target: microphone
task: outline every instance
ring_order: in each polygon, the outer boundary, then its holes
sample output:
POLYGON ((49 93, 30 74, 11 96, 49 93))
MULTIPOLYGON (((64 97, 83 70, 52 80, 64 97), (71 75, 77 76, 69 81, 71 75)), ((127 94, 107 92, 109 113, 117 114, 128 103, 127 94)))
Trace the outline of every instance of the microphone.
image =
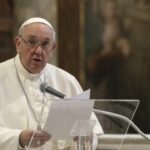
POLYGON ((44 82, 42 84, 41 82, 40 88, 41 92, 44 92, 42 93, 46 92, 60 98, 64 98, 66 96, 64 94, 56 90, 48 85, 48 83, 44 82))

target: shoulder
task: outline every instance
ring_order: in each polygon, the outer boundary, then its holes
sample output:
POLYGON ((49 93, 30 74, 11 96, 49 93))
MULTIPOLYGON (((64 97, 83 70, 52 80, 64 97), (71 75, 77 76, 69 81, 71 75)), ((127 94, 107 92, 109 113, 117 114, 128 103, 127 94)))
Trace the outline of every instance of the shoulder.
POLYGON ((14 67, 13 59, 13 58, 0 63, 0 79, 4 78, 2 77, 7 77, 8 74, 11 73, 14 67))
MULTIPOLYGON (((82 90, 80 83, 78 81, 73 75, 62 69, 50 64, 47 64, 46 69, 46 74, 49 79, 51 85, 52 85, 58 89, 61 89, 59 90, 64 91, 65 94, 66 90, 71 91, 72 95, 74 95, 83 91, 82 90)), ((69 92, 68 95, 70 94, 69 92)))
POLYGON ((73 80, 77 80, 76 79, 73 75, 66 71, 58 67, 51 64, 47 64, 46 69, 46 71, 50 74, 54 76, 54 74, 56 78, 57 77, 69 80, 69 79, 73 80))

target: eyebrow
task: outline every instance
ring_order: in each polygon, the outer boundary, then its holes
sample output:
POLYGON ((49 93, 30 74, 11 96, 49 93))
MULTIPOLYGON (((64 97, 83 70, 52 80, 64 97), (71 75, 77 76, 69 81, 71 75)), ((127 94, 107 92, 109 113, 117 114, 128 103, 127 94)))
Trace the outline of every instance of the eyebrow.
MULTIPOLYGON (((38 37, 34 35, 30 35, 26 36, 30 39, 33 38, 38 39, 38 37)), ((51 41, 51 39, 47 37, 43 39, 42 40, 42 41, 46 40, 51 41)))

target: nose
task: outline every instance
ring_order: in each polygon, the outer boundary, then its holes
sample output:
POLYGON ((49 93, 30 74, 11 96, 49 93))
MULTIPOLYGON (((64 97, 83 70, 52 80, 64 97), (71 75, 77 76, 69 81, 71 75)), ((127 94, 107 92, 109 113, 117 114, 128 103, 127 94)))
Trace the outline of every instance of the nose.
POLYGON ((38 44, 35 48, 34 52, 40 54, 41 54, 43 50, 40 44, 38 44))

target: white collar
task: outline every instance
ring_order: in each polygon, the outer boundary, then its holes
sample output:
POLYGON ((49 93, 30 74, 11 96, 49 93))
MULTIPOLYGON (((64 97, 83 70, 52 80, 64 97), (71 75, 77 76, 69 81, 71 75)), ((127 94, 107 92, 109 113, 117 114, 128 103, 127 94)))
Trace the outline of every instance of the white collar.
POLYGON ((25 69, 20 60, 19 54, 17 54, 15 58, 15 63, 17 71, 24 76, 24 77, 29 79, 30 80, 36 80, 40 77, 38 76, 41 76, 42 73, 43 75, 44 69, 39 73, 35 74, 29 72, 25 69))

